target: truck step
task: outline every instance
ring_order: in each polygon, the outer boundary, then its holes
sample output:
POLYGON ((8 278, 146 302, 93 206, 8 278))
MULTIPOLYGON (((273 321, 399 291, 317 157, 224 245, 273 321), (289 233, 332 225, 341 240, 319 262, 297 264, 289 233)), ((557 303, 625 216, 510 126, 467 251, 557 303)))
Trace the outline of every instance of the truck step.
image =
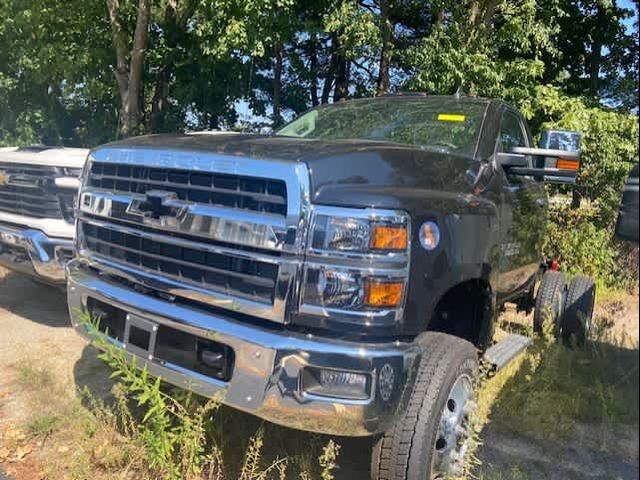
POLYGON ((507 366, 512 361, 525 351, 534 342, 531 338, 524 336, 515 334, 511 334, 502 340, 488 349, 484 355, 484 360, 492 369, 495 372, 499 371, 507 366))

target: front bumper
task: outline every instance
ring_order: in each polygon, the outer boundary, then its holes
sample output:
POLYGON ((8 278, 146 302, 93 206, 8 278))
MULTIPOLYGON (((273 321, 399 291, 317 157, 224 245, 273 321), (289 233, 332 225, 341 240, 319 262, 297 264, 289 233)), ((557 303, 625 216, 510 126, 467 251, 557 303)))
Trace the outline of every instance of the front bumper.
POLYGON ((207 397, 223 392, 223 403, 271 422, 293 428, 327 434, 347 436, 365 436, 384 432, 392 426, 403 411, 415 377, 414 370, 419 358, 418 349, 414 343, 395 342, 379 344, 342 341, 280 330, 272 330, 241 322, 139 293, 87 270, 78 259, 68 265, 68 298, 73 327, 89 340, 94 333, 82 318, 90 298, 161 326, 165 326, 225 345, 233 349, 235 360, 230 380, 226 382, 190 370, 156 357, 153 347, 143 355, 124 338, 122 342, 109 337, 109 342, 127 350, 131 357, 137 357, 137 366, 147 366, 149 373, 168 382, 207 397), (302 374, 306 367, 338 369, 371 375, 371 396, 365 400, 322 397, 302 391, 302 374), (392 393, 389 397, 389 376, 385 376, 386 402, 380 394, 378 376, 382 368, 388 374, 390 365, 394 370, 392 393))
POLYGON ((63 285, 65 281, 65 263, 73 255, 73 240, 65 238, 53 238, 38 230, 27 229, 6 225, 0 223, 0 265, 16 271, 34 276, 52 284, 63 285))

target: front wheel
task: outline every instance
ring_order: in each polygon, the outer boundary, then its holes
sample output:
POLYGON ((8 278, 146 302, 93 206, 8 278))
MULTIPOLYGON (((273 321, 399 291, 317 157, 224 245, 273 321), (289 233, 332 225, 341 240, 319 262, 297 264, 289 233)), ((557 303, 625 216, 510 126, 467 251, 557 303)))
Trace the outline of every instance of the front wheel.
POLYGON ((471 431, 471 415, 474 404, 474 386, 478 370, 478 358, 476 349, 471 343, 450 335, 429 331, 421 337, 422 355, 412 393, 403 416, 392 429, 379 438, 373 448, 371 474, 373 480, 437 480, 463 475, 471 431))

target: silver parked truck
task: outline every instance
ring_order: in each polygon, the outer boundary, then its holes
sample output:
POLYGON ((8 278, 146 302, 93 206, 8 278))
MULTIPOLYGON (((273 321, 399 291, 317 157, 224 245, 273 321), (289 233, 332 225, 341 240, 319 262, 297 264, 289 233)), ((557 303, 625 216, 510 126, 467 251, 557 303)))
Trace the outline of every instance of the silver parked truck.
POLYGON ((28 147, 10 147, 0 148, 0 265, 14 271, 30 275, 42 282, 65 286, 65 264, 73 255, 73 241, 75 234, 74 208, 77 197, 80 175, 88 153, 88 149, 38 146, 28 147))

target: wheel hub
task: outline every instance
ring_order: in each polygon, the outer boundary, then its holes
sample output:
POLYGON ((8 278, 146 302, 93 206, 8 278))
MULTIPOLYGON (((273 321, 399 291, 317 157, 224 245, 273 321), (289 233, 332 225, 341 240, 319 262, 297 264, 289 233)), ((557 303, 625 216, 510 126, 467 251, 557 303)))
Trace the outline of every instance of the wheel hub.
POLYGON ((466 454, 469 446, 470 430, 470 417, 474 404, 473 400, 474 394, 472 379, 467 375, 462 375, 457 379, 448 395, 441 417, 434 447, 432 471, 432 480, 439 480, 451 475, 459 475, 463 473, 466 454))

